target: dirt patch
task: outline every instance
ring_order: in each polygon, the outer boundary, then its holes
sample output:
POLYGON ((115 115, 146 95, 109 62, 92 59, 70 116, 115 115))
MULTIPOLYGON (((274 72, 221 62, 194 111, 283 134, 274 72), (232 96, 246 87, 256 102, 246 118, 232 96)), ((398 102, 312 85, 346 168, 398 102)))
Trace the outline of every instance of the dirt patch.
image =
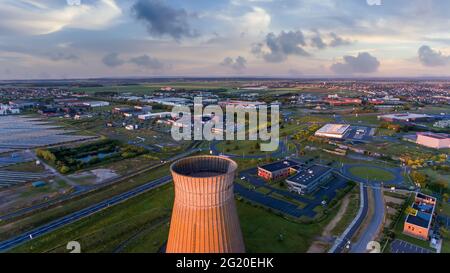
POLYGON ((349 198, 349 194, 342 199, 342 201, 339 210, 336 215, 327 225, 324 229, 322 233, 321 238, 316 239, 310 247, 307 252, 308 253, 325 253, 330 246, 330 242, 328 241, 332 241, 332 236, 331 232, 336 226, 344 215, 346 213, 350 199, 349 198))
POLYGON ((69 178, 74 179, 81 184, 98 184, 106 181, 107 180, 112 179, 118 177, 118 175, 114 170, 110 169, 93 169, 95 170, 91 170, 83 172, 70 175, 69 178))
POLYGON ((390 196, 385 195, 385 199, 386 203, 394 203, 399 205, 403 204, 404 200, 399 198, 397 198, 390 196))

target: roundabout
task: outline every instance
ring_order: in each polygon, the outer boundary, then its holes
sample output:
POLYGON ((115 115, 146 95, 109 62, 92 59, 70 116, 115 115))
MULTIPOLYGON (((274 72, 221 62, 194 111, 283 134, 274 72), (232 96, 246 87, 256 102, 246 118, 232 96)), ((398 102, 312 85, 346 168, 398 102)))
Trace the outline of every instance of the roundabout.
POLYGON ((357 182, 363 183, 372 182, 381 182, 385 184, 400 185, 404 183, 404 179, 401 168, 396 168, 380 166, 363 164, 348 164, 343 166, 342 172, 344 175, 357 182))

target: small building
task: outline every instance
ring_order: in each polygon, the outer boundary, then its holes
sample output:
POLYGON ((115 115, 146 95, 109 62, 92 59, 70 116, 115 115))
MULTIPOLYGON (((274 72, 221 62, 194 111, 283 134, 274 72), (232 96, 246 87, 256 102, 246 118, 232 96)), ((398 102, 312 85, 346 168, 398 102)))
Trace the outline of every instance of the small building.
POLYGON ((139 126, 137 125, 126 125, 125 128, 126 130, 130 130, 130 131, 139 129, 139 126))
POLYGON ((282 160, 284 161, 280 161, 268 164, 262 166, 258 166, 258 176, 266 180, 277 180, 285 178, 291 175, 297 171, 294 167, 295 167, 299 165, 300 164, 296 162, 291 160, 282 160))
POLYGON ((423 132, 419 132, 418 134, 417 132, 417 138, 416 143, 419 145, 425 146, 430 148, 439 149, 445 149, 450 148, 450 136, 449 134, 441 133, 423 132))
POLYGON ((316 164, 306 169, 298 171, 294 176, 288 178, 286 181, 290 190, 297 193, 302 194, 308 194, 314 191, 321 185, 329 181, 333 175, 332 170, 334 170, 330 167, 325 166, 316 164))
POLYGON ((407 210, 408 215, 405 220, 403 232, 404 233, 410 236, 424 240, 428 240, 429 239, 436 203, 436 198, 421 193, 417 193, 414 202, 411 207, 407 210))
POLYGON ((35 181, 37 182, 33 182, 32 185, 33 187, 38 188, 43 187, 47 184, 45 182, 41 181, 35 181))
POLYGON ((343 139, 346 134, 350 128, 350 125, 344 124, 327 124, 315 132, 315 136, 322 137, 338 139, 343 139))

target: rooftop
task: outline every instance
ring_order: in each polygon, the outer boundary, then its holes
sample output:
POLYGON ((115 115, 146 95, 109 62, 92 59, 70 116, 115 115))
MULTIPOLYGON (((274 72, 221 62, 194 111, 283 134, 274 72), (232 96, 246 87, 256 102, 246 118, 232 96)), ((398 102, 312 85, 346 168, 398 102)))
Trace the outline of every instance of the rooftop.
POLYGON ((284 161, 280 161, 268 164, 259 167, 270 172, 272 172, 284 169, 291 167, 297 166, 300 164, 296 162, 291 160, 282 160, 284 161))
POLYGON ((379 116, 382 118, 387 118, 401 120, 405 120, 423 118, 432 118, 432 116, 424 114, 407 113, 404 113, 400 114, 391 114, 379 116))
POLYGON ((418 132, 417 135, 431 137, 429 138, 442 139, 446 139, 450 138, 450 136, 449 134, 441 133, 424 132, 423 132, 418 132))
POLYGON ((308 185, 315 181, 319 178, 324 176, 332 171, 332 168, 326 166, 320 165, 313 165, 313 166, 304 170, 300 171, 295 175, 294 176, 287 179, 291 182, 307 186, 308 185))
POLYGON ((419 193, 418 193, 415 201, 412 206, 412 209, 416 211, 416 214, 409 214, 406 219, 406 222, 425 228, 429 227, 431 223, 434 210, 434 204, 428 202, 436 202, 435 198, 419 193))
POLYGON ((351 125, 345 124, 326 124, 315 133, 335 134, 343 134, 347 131, 350 126, 351 125))

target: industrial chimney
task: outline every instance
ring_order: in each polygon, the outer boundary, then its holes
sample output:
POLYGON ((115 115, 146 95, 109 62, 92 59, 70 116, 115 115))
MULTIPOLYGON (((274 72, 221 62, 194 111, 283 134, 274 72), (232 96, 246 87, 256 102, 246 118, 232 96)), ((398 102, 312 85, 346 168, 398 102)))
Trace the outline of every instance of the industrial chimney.
POLYGON ((171 169, 175 187, 175 198, 166 250, 167 253, 243 253, 245 250, 234 198, 233 184, 237 168, 237 163, 225 157, 215 156, 196 156, 182 159, 172 164, 171 169))

